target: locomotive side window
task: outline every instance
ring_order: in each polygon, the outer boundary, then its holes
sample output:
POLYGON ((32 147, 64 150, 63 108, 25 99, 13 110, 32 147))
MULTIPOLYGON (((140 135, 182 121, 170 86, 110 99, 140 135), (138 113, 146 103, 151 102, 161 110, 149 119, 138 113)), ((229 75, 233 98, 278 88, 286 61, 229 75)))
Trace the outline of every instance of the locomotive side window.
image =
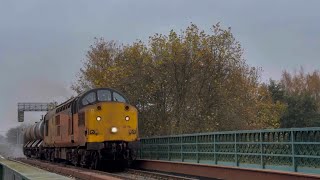
POLYGON ((113 92, 113 101, 122 102, 126 102, 125 98, 119 94, 115 92, 113 92))
POLYGON ((99 90, 97 91, 98 101, 111 101, 112 97, 111 99, 111 92, 108 90, 99 90))
POLYGON ((94 103, 96 100, 96 96, 95 92, 92 92, 88 94, 82 99, 82 105, 85 105, 83 106, 94 103))
POLYGON ((85 112, 80 112, 79 115, 78 126, 82 126, 85 125, 85 112))
POLYGON ((60 125, 60 115, 57 115, 55 118, 55 125, 60 125))

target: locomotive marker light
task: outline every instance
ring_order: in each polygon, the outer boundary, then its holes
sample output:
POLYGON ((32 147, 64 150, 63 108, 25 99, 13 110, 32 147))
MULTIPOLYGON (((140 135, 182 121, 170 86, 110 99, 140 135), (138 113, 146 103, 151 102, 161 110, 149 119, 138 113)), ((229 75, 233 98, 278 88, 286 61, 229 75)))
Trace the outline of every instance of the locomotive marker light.
POLYGON ((118 129, 116 127, 112 127, 111 130, 112 133, 117 133, 118 129))
POLYGON ((128 117, 127 115, 125 118, 126 121, 129 121, 130 119, 129 115, 128 117))
POLYGON ((101 116, 97 116, 96 120, 99 121, 103 118, 99 117, 101 116))

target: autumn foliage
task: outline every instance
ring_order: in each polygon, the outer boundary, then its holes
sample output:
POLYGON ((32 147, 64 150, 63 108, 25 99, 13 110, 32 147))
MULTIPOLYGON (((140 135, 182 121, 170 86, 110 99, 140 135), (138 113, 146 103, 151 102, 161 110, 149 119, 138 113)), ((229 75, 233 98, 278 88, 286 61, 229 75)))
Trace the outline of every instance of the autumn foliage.
POLYGON ((276 95, 276 100, 280 101, 286 105, 286 110, 280 120, 281 127, 311 127, 320 126, 320 71, 316 70, 312 72, 305 72, 302 66, 299 71, 295 71, 292 73, 285 71, 283 73, 280 82, 275 86, 279 87, 275 89, 273 88, 272 94, 276 95))
POLYGON ((126 45, 120 45, 112 41, 107 41, 103 39, 97 39, 88 52, 77 82, 71 87, 79 93, 87 89, 97 87, 110 87, 121 91, 126 94, 132 104, 139 108, 140 134, 144 136, 165 135, 173 134, 246 129, 274 128, 280 126, 280 118, 286 107, 281 101, 277 102, 273 101, 272 95, 269 91, 267 86, 259 82, 260 69, 247 65, 243 57, 243 52, 240 43, 236 41, 230 29, 222 29, 219 24, 213 26, 210 33, 202 32, 196 25, 192 24, 180 33, 171 30, 168 35, 156 34, 150 37, 147 43, 139 41, 126 45))

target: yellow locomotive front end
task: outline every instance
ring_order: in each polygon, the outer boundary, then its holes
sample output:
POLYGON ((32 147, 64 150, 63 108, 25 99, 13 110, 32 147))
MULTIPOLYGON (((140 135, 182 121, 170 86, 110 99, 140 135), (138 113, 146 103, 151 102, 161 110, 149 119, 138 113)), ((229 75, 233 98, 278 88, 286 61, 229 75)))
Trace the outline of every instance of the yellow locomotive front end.
POLYGON ((132 152, 128 144, 138 140, 138 113, 136 108, 129 104, 128 100, 121 93, 109 88, 101 88, 99 89, 94 89, 85 93, 78 98, 78 122, 79 132, 84 132, 84 134, 79 133, 79 141, 85 142, 86 152, 87 156, 81 159, 85 161, 81 164, 86 164, 94 162, 94 166, 97 166, 97 163, 106 160, 118 161, 122 163, 126 163, 132 159, 132 152))
POLYGON ((100 102, 94 105, 91 105, 84 109, 84 111, 86 122, 87 136, 86 142, 89 143, 99 142, 122 141, 129 142, 136 141, 138 137, 138 128, 137 113, 137 109, 130 105, 124 102, 100 102))

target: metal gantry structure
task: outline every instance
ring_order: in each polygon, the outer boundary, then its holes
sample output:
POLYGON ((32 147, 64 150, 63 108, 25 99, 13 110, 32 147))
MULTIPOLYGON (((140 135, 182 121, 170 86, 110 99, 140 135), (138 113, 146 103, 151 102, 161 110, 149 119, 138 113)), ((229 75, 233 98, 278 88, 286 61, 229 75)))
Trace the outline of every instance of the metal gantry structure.
MULTIPOLYGON (((54 102, 50 103, 33 103, 27 102, 29 103, 18 103, 18 122, 24 122, 24 112, 29 111, 29 112, 33 112, 48 111, 55 108, 57 104, 57 103, 54 102)), ((22 144, 23 140, 22 141, 23 137, 22 137, 24 130, 22 129, 16 132, 18 133, 16 134, 17 138, 17 144, 22 144)))
POLYGON ((34 111, 32 112, 39 111, 48 111, 55 108, 57 104, 57 103, 54 102, 50 103, 33 103, 27 102, 29 103, 18 103, 18 122, 24 122, 24 112, 27 111, 34 111))
POLYGON ((296 129, 282 129, 262 130, 240 131, 219 132, 196 134, 191 134, 170 136, 147 138, 142 138, 140 141, 141 145, 139 154, 141 159, 146 159, 185 162, 190 162, 202 164, 223 165, 248 168, 267 169, 274 169, 278 170, 320 174, 320 128, 298 128, 296 129))

